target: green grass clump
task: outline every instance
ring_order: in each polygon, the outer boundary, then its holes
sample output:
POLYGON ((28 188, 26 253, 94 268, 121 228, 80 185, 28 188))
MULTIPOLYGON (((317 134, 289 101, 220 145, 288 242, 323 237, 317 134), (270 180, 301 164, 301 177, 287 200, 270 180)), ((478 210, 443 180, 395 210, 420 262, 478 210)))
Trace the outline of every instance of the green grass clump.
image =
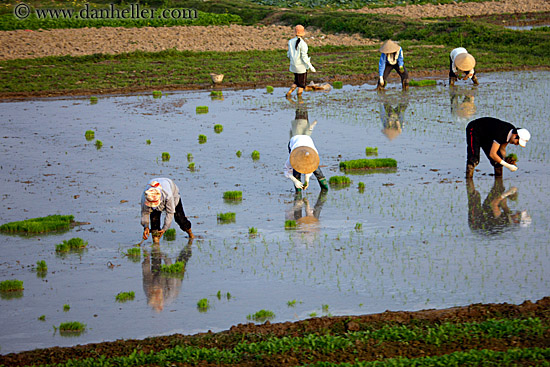
POLYGON ((236 156, 240 158, 242 155, 242 153, 239 149, 236 153, 236 156))
POLYGON ((165 274, 173 274, 178 275, 178 274, 182 275, 185 271, 185 266, 186 266, 185 262, 182 262, 178 261, 174 263, 169 265, 162 265, 160 271, 165 274))
POLYGON ((8 292, 21 291, 24 289, 23 285, 23 281, 15 279, 11 280, 7 280, 0 282, 0 292, 8 292))
POLYGON ((94 139, 95 137, 95 132, 92 130, 87 130, 85 133, 85 139, 89 141, 94 139))
POLYGON ((274 87, 272 86, 267 86, 266 89, 267 93, 273 93, 274 91, 274 87))
POLYGON ((38 317, 38 320, 41 321, 45 321, 46 320, 46 316, 44 315, 42 315, 38 317))
POLYGON ((161 157, 162 161, 169 161, 170 159, 170 154, 167 152, 162 152, 161 157))
POLYGON ((141 249, 138 247, 131 247, 133 248, 129 248, 126 252, 125 255, 130 258, 139 258, 141 255, 141 249))
POLYGON ((285 229, 292 229, 296 228, 297 225, 295 220, 285 220, 285 229))
POLYGON ((146 142, 147 145, 150 145, 151 144, 151 140, 149 139, 147 139, 146 142))
POLYGON ((196 114, 205 114, 209 112, 209 110, 208 106, 197 106, 196 109, 196 114))
POLYGON ((176 231, 174 228, 170 228, 169 230, 168 228, 164 234, 164 239, 168 241, 172 241, 176 239, 176 231))
POLYGON ((224 191, 223 198, 226 200, 242 200, 242 191, 226 191, 225 193, 224 191))
POLYGON ((376 147, 366 147, 366 148, 365 152, 367 156, 374 155, 378 155, 378 148, 376 147))
POLYGON ((223 96, 223 92, 221 91, 211 91, 210 96, 213 97, 218 97, 223 96))
POLYGON ((225 213, 218 213, 217 216, 217 221, 221 223, 224 223, 235 222, 236 216, 237 215, 233 212, 229 212, 225 213))
POLYGON ((216 124, 214 127, 214 131, 219 134, 220 133, 223 131, 223 126, 220 124, 216 124))
POLYGON ((253 236, 257 234, 258 232, 257 233, 257 228, 253 227, 249 227, 249 232, 248 230, 249 235, 253 236))
POLYGON ((135 292, 134 291, 130 291, 128 292, 121 292, 116 295, 115 300, 118 302, 124 302, 132 300, 134 300, 135 296, 135 292))
POLYGON ((255 160, 261 159, 260 158, 260 153, 256 150, 254 150, 251 154, 252 159, 255 160))
POLYGON ((199 134, 198 138, 199 144, 203 144, 207 142, 207 138, 206 135, 200 134, 199 134))
POLYGON ((362 229, 362 223, 359 223, 359 222, 355 224, 355 230, 357 231, 361 231, 362 229))
POLYGON ((397 162, 395 159, 387 158, 377 158, 373 159, 361 159, 346 161, 341 161, 339 165, 341 170, 360 169, 390 168, 397 167, 397 162))
POLYGON ((101 149, 102 145, 103 147, 103 142, 100 140, 96 140, 95 143, 95 145, 98 150, 101 149))
POLYGON ((47 272, 48 268, 46 263, 45 260, 38 260, 36 264, 36 271, 40 273, 44 273, 47 272))
POLYGON ((290 307, 294 307, 296 305, 297 301, 295 300, 290 300, 292 301, 287 301, 287 306, 290 307))
POLYGON ((192 153, 188 153, 187 156, 187 160, 188 162, 192 162, 194 157, 193 157, 192 153))
POLYGON ((414 80, 410 80, 409 82, 409 86, 434 86, 437 84, 436 80, 433 80, 425 79, 423 80, 417 80, 419 81, 414 80))
POLYGON ((48 216, 6 223, 0 226, 0 232, 9 233, 18 233, 27 234, 42 233, 54 231, 67 230, 71 228, 71 223, 74 223, 74 216, 70 215, 52 215, 48 216))
POLYGON ((162 91, 161 91, 156 90, 152 92, 153 96, 153 98, 161 98, 162 96, 162 91))
POLYGON ((91 96, 90 99, 90 103, 93 104, 97 104, 98 102, 98 97, 94 96, 91 96))
POLYGON ((191 171, 195 171, 195 164, 196 163, 192 162, 188 164, 188 169, 191 171))
POLYGON ((359 182, 358 185, 358 189, 361 193, 362 192, 365 190, 365 183, 363 182, 359 182))
POLYGON ((204 312, 208 310, 209 307, 210 309, 210 304, 208 300, 209 299, 204 298, 202 299, 200 299, 197 303, 197 308, 198 308, 200 312, 204 312))
POLYGON ((75 321, 71 322, 64 322, 60 324, 58 328, 60 332, 82 332, 85 330, 86 326, 85 324, 75 321))
POLYGON ((329 183, 330 185, 341 186, 345 186, 350 185, 351 181, 349 177, 345 176, 332 176, 331 178, 330 176, 329 183))
POLYGON ((334 81, 333 84, 333 88, 337 89, 341 89, 343 86, 343 82, 341 81, 334 81))
POLYGON ((275 315, 273 311, 267 310, 263 309, 255 313, 247 315, 247 320, 253 320, 259 322, 263 322, 275 318, 275 315))
POLYGON ((63 310, 64 312, 68 312, 70 309, 71 308, 69 304, 64 304, 63 306, 63 310))
POLYGON ((84 249, 88 244, 88 242, 83 240, 83 239, 76 237, 77 238, 72 238, 69 240, 64 240, 61 244, 57 244, 55 250, 57 252, 63 252, 76 251, 84 249))

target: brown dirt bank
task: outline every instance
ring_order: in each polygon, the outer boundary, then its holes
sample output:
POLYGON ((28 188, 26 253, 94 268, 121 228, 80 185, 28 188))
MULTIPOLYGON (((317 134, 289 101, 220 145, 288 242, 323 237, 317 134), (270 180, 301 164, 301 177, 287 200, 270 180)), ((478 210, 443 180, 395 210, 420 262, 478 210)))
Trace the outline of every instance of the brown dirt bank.
MULTIPOLYGON (((61 363, 73 358, 79 359, 103 355, 107 357, 126 356, 136 349, 145 352, 158 351, 178 345, 220 349, 231 348, 237 343, 244 341, 257 342, 268 336, 277 337, 290 336, 297 337, 312 333, 337 335, 350 331, 366 330, 370 328, 379 328, 385 325, 436 325, 446 322, 458 323, 471 322, 480 322, 490 319, 524 319, 532 316, 541 319, 544 325, 548 325, 550 318, 550 297, 546 297, 534 303, 526 301, 520 305, 504 304, 477 304, 440 310, 426 310, 414 312, 396 312, 388 311, 379 314, 356 316, 322 317, 295 322, 255 324, 240 324, 220 333, 204 333, 188 336, 178 334, 170 336, 148 338, 143 340, 124 340, 76 346, 71 348, 48 348, 0 356, 0 365, 15 366, 61 363)), ((305 354, 286 353, 282 355, 265 356, 261 361, 252 356, 240 363, 230 364, 234 366, 294 366, 321 360, 339 362, 353 362, 357 359, 367 361, 398 357, 414 358, 432 355, 440 355, 472 349, 486 349, 501 351, 511 348, 539 347, 544 348, 550 347, 550 332, 537 337, 518 335, 496 340, 488 339, 472 340, 465 343, 463 340, 452 341, 436 347, 419 341, 410 343, 380 342, 366 343, 359 348, 359 354, 340 350, 332 355, 305 354)), ((176 362, 173 366, 185 366, 176 362)), ((215 364, 220 367, 225 364, 215 364)))

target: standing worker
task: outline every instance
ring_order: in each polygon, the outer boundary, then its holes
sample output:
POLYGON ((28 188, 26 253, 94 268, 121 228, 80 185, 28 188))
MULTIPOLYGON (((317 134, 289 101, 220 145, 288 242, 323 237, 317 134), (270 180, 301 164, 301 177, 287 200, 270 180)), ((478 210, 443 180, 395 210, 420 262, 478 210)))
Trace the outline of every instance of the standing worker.
POLYGON ((471 79, 474 85, 479 85, 478 80, 475 74, 474 67, 476 64, 475 58, 463 47, 459 47, 452 50, 450 54, 450 59, 449 82, 450 86, 453 86, 460 76, 461 71, 465 75, 462 79, 464 80, 471 79))
POLYGON ((290 140, 288 146, 289 156, 285 164, 284 175, 293 181, 297 194, 306 189, 309 185, 309 180, 312 174, 314 174, 318 181, 322 191, 328 191, 328 185, 326 179, 319 166, 319 155, 311 137, 307 135, 295 135, 290 140), (305 183, 301 183, 301 174, 305 174, 305 183))
POLYGON ((294 90, 298 87, 297 96, 300 97, 306 85, 307 79, 307 71, 308 69, 315 73, 316 70, 311 63, 308 54, 308 47, 306 43, 303 39, 305 35, 305 28, 301 25, 297 25, 295 28, 296 37, 295 37, 288 41, 288 47, 287 56, 290 61, 290 65, 289 69, 294 75, 294 82, 289 90, 286 94, 286 97, 289 98, 294 90))
POLYGON ((484 151, 494 169, 494 173, 497 177, 502 176, 502 168, 503 166, 514 172, 519 168, 515 165, 505 162, 506 152, 506 148, 509 143, 523 147, 524 148, 531 135, 527 129, 517 128, 510 123, 491 117, 484 117, 472 121, 468 124, 466 129, 467 147, 467 155, 466 178, 472 178, 474 173, 475 167, 479 164, 480 154, 480 147, 484 151))
POLYGON ((387 40, 382 45, 380 49, 381 54, 379 62, 379 80, 377 86, 377 90, 381 90, 385 88, 388 77, 393 68, 400 75, 403 90, 407 90, 409 85, 408 72, 404 66, 403 52, 401 47, 396 43, 391 40, 387 40))
POLYGON ((182 230, 188 234, 189 238, 194 238, 191 228, 191 224, 185 215, 178 188, 174 182, 168 178, 154 178, 149 181, 142 195, 141 204, 141 223, 144 228, 143 235, 145 241, 148 237, 150 232, 149 225, 151 221, 151 231, 155 231, 153 234, 153 241, 157 244, 165 231, 170 228, 173 218, 182 230), (162 212, 166 213, 162 230, 160 225, 162 212))

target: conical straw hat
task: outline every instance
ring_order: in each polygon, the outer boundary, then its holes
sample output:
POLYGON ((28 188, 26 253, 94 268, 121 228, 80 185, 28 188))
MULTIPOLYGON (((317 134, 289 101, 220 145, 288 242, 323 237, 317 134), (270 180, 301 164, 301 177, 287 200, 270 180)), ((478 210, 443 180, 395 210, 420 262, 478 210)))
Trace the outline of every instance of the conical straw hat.
POLYGON ((291 152, 289 160, 291 165, 293 169, 303 174, 313 173, 318 168, 320 160, 318 153, 311 147, 302 146, 296 148, 291 152))
POLYGON ((475 66, 476 62, 474 57, 471 54, 467 53, 462 53, 458 55, 457 55, 455 59, 455 64, 457 68, 463 71, 468 71, 472 70, 475 66))
POLYGON ((391 40, 386 40, 382 45, 380 49, 380 52, 385 54, 392 53, 399 51, 400 47, 398 44, 391 40))

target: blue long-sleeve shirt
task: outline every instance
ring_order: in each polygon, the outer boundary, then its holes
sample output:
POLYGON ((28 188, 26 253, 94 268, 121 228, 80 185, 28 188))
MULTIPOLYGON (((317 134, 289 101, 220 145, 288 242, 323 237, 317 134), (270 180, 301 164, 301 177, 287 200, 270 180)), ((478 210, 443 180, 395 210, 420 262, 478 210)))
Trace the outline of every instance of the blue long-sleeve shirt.
MULTIPOLYGON (((385 53, 381 53, 381 56, 379 62, 379 76, 383 76, 386 64, 388 61, 387 56, 385 53)), ((398 52, 397 63, 399 67, 403 67, 404 65, 404 61, 402 49, 401 47, 398 52)))

